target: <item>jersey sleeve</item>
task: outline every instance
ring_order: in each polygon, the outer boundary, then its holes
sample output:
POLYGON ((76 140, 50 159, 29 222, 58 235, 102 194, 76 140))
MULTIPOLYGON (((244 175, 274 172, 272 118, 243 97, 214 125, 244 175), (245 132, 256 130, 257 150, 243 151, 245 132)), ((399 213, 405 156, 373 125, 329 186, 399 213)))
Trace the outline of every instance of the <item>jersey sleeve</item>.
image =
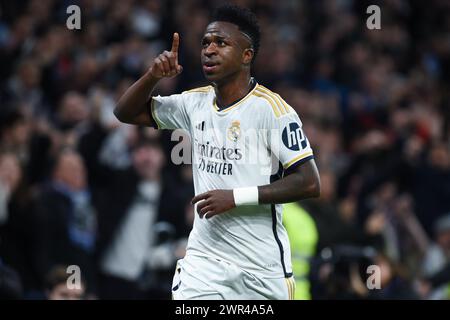
POLYGON ((302 128, 302 123, 297 113, 289 106, 285 115, 277 116, 271 112, 269 115, 269 125, 270 127, 268 141, 270 151, 279 161, 282 165, 284 170, 292 169, 297 166, 313 158, 313 151, 307 138, 302 128))
POLYGON ((183 94, 175 94, 168 96, 155 96, 151 98, 150 106, 151 112, 152 117, 156 123, 159 129, 184 129, 189 131, 189 118, 185 108, 185 104, 183 100, 183 94))

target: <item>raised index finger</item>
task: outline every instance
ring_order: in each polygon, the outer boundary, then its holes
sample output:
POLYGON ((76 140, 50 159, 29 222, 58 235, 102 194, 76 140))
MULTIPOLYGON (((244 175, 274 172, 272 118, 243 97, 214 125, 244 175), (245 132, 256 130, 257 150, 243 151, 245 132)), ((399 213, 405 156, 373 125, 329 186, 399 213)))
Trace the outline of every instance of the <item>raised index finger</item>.
POLYGON ((172 45, 171 52, 176 53, 178 53, 179 43, 179 34, 174 32, 172 45))

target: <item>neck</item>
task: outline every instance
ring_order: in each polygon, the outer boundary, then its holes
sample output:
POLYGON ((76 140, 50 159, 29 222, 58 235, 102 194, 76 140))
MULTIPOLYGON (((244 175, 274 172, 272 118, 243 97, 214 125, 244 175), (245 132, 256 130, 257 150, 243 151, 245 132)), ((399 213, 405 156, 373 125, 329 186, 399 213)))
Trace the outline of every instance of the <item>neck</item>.
POLYGON ((223 80, 224 81, 213 83, 217 99, 217 106, 222 107, 228 105, 242 98, 247 95, 250 89, 251 85, 250 80, 251 78, 249 73, 239 73, 235 78, 223 80))
POLYGON ((160 181, 160 175, 157 173, 148 173, 141 176, 141 180, 139 181, 146 183, 159 183, 160 181))

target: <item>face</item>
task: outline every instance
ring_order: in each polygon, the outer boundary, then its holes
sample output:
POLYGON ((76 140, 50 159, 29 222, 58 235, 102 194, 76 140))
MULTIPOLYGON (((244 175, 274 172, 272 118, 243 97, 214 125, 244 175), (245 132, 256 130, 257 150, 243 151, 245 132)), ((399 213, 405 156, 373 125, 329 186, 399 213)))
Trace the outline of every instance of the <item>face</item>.
POLYGON ((55 173, 55 179, 63 183, 75 191, 79 191, 84 189, 87 184, 86 170, 82 158, 76 153, 69 152, 60 156, 57 167, 55 173))
POLYGON ((148 145, 144 145, 139 147, 134 151, 132 155, 134 168, 138 174, 142 179, 151 181, 159 177, 162 168, 164 164, 164 155, 162 151, 159 147, 148 145))
POLYGON ((240 31, 236 25, 226 22, 214 22, 208 25, 202 40, 201 60, 205 77, 210 81, 216 83, 220 82, 249 69, 253 56, 253 52, 250 40, 240 31))
POLYGON ((17 187, 22 177, 22 170, 19 162, 16 156, 12 154, 5 154, 4 156, 0 155, 0 183, 5 184, 10 191, 14 191, 17 187))
POLYGON ((83 298, 84 292, 84 286, 78 289, 69 289, 65 283, 61 283, 54 287, 50 293, 49 292, 48 299, 51 300, 79 300, 83 298))
POLYGON ((14 148, 21 147, 29 143, 29 141, 31 134, 31 124, 29 120, 24 118, 24 119, 17 120, 8 127, 4 131, 1 137, 0 137, 5 144, 14 148))
POLYGON ((442 143, 439 144, 433 147, 430 153, 430 159, 433 166, 442 170, 446 170, 450 169, 450 154, 446 145, 442 143))
POLYGON ((41 77, 40 69, 34 64, 30 62, 26 62, 20 69, 19 74, 21 81, 26 87, 31 89, 35 87, 39 84, 41 77))
POLYGON ((84 97, 78 94, 74 93, 69 93, 64 97, 59 113, 59 117, 61 121, 65 123, 76 124, 86 119, 89 115, 89 111, 88 106, 84 97))
POLYGON ((450 230, 446 230, 439 233, 437 237, 437 242, 441 248, 442 248, 447 256, 450 256, 450 230))
POLYGON ((330 172, 324 172, 320 174, 321 183, 321 199, 328 202, 334 200, 335 196, 335 176, 330 172))

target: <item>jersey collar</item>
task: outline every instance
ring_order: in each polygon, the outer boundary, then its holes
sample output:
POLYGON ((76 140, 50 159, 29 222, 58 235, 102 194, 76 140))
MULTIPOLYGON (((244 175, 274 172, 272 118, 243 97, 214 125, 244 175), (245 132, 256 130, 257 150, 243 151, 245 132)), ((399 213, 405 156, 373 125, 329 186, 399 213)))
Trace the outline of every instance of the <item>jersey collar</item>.
POLYGON ((213 107, 216 112, 220 114, 222 114, 226 113, 235 108, 244 102, 248 97, 252 95, 254 91, 259 85, 253 77, 252 76, 251 80, 253 83, 252 89, 243 97, 232 103, 221 109, 217 106, 216 100, 215 96, 213 102, 213 107))

